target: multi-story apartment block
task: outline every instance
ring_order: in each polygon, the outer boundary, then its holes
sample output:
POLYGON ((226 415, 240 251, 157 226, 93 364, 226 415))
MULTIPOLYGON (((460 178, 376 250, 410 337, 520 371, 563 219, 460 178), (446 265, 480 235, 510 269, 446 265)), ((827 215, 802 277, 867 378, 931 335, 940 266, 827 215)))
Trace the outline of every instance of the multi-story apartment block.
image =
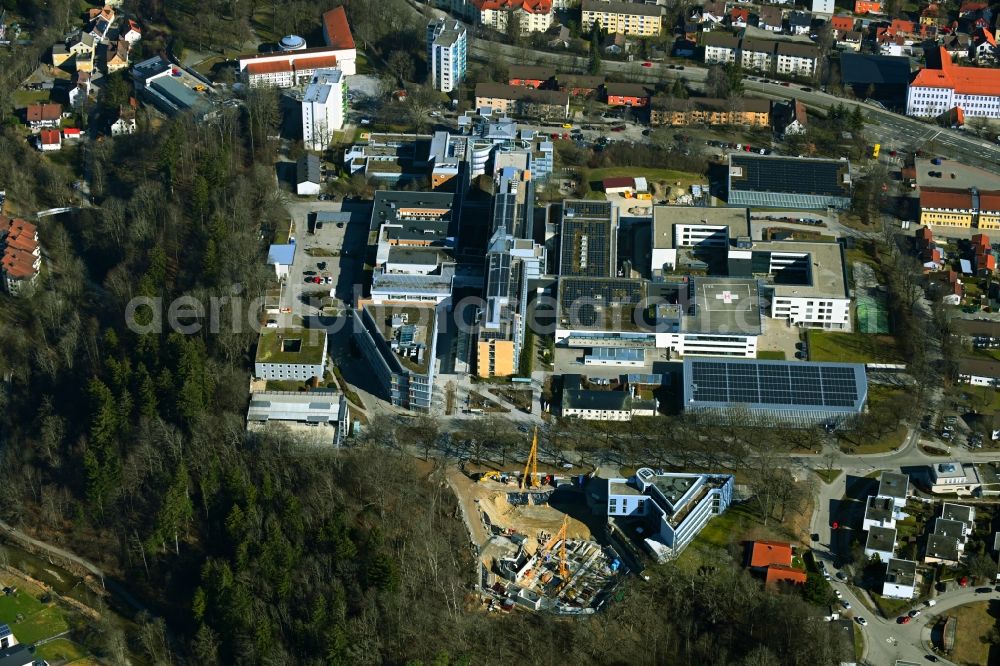
POLYGON ((996 119, 1000 117, 1000 70, 996 69, 958 66, 953 64, 950 54, 943 46, 929 53, 928 61, 937 60, 937 67, 928 66, 921 70, 909 85, 907 97, 907 115, 922 117, 936 117, 955 109, 961 109, 965 118, 979 117, 996 119))
POLYGON ((653 97, 651 104, 650 124, 654 126, 683 126, 695 124, 716 125, 733 125, 757 127, 768 127, 770 123, 770 101, 758 98, 740 98, 733 101, 719 98, 697 98, 685 100, 665 97, 653 97))
POLYGON ((488 107, 505 114, 515 114, 534 117, 567 118, 569 113, 569 94, 563 91, 543 90, 497 83, 485 82, 476 85, 475 91, 476 109, 488 107))
POLYGON ((780 75, 789 75, 801 77, 811 77, 815 73, 819 55, 819 51, 816 45, 785 42, 778 42, 775 48, 775 55, 776 73, 780 75))
POLYGON ((428 61, 430 69, 430 84, 437 90, 444 92, 452 92, 465 77, 467 65, 467 35, 465 27, 458 21, 442 19, 428 23, 427 32, 428 61))
POLYGON ((347 105, 347 97, 346 78, 339 69, 320 69, 312 77, 303 97, 301 108, 301 113, 303 132, 303 140, 306 150, 323 151, 330 144, 334 132, 343 128, 347 105))
POLYGON ((582 0, 581 31, 589 34, 595 23, 600 24, 601 28, 608 33, 645 37, 660 36, 662 28, 662 9, 659 5, 633 2, 622 2, 614 0, 582 0))
POLYGON ((705 62, 709 64, 730 63, 735 63, 737 59, 737 52, 739 51, 740 41, 739 37, 729 33, 723 32, 711 32, 702 34, 702 42, 705 48, 705 62))
POLYGON ((921 224, 927 226, 933 225, 969 228, 973 227, 983 229, 1000 229, 1000 190, 994 191, 980 190, 976 188, 961 189, 930 187, 921 187, 920 197, 921 224))
POLYGON ((469 0, 473 8, 478 14, 478 20, 480 24, 490 27, 497 31, 507 33, 510 20, 517 21, 521 35, 547 31, 553 24, 553 11, 552 0, 469 0))
POLYGON ((726 474, 691 474, 681 473, 659 474, 646 467, 637 470, 633 477, 609 479, 607 514, 609 520, 619 517, 646 518, 650 521, 650 535, 646 540, 646 544, 660 560, 677 557, 713 517, 722 514, 733 501, 734 476, 726 474))

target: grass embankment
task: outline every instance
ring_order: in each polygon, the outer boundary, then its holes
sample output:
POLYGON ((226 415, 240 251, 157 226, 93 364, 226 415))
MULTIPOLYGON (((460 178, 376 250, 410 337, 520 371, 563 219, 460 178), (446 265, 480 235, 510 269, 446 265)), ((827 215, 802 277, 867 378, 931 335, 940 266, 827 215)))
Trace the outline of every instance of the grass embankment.
POLYGON ((896 364, 905 363, 894 337, 886 335, 872 335, 868 334, 811 330, 808 332, 809 356, 811 361, 896 364))
POLYGON ((990 642, 990 635, 1000 613, 1000 602, 976 602, 952 609, 946 613, 957 618, 957 627, 955 647, 949 659, 956 664, 995 664, 998 648, 990 642), (991 652, 995 654, 991 660, 991 652))

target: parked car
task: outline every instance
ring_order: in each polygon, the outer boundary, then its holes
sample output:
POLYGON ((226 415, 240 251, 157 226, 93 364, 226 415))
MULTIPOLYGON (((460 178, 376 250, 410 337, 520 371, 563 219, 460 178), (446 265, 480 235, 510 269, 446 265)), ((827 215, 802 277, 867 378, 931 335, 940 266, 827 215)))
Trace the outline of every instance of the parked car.
POLYGON ((975 589, 975 593, 978 594, 988 594, 993 592, 993 588, 987 587, 981 587, 975 589))
POLYGON ((909 616, 914 618, 918 617, 921 613, 921 611, 917 609, 916 609, 909 611, 909 616))
POLYGON ((842 582, 846 582, 848 579, 848 577, 846 573, 842 571, 838 571, 836 575, 837 579, 842 582))
POLYGON ((642 64, 642 66, 648 68, 652 67, 652 62, 646 61, 645 60, 642 64))
POLYGON ((812 92, 813 90, 812 88, 808 87, 803 87, 801 88, 802 92, 812 92))
POLYGON ((835 596, 839 599, 842 599, 843 595, 841 591, 839 589, 835 589, 834 592, 835 596))
POLYGON ((844 609, 849 610, 852 608, 850 602, 846 600, 842 600, 842 605, 844 609))
POLYGON ((907 615, 908 616, 901 616, 897 618, 897 623, 900 624, 907 624, 913 619, 907 615))
POLYGON ((855 618, 855 620, 860 626, 865 626, 869 623, 867 621, 864 617, 860 616, 859 616, 855 618))

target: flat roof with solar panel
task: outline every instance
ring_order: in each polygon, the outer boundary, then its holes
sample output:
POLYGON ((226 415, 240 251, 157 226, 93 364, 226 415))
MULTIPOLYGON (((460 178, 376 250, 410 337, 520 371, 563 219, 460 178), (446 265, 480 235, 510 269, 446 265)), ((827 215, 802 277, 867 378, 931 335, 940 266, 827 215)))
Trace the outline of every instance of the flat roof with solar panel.
POLYGON ((750 416, 819 422, 846 418, 862 411, 867 398, 867 382, 864 364, 818 363, 774 361, 747 359, 698 359, 689 357, 684 360, 684 407, 688 410, 726 411, 745 410, 750 416))
POLYGON ((618 216, 617 209, 608 201, 568 200, 563 203, 560 237, 560 255, 559 276, 613 277, 617 254, 617 238, 618 216))
POLYGON ((559 279, 558 322, 560 327, 575 330, 615 331, 620 330, 639 330, 643 322, 637 308, 645 295, 645 283, 642 279, 567 277, 559 279))
POLYGON ((823 208, 830 206, 843 208, 850 205, 852 183, 850 163, 846 160, 823 159, 737 154, 729 155, 728 190, 728 206, 769 206, 791 208, 823 208))

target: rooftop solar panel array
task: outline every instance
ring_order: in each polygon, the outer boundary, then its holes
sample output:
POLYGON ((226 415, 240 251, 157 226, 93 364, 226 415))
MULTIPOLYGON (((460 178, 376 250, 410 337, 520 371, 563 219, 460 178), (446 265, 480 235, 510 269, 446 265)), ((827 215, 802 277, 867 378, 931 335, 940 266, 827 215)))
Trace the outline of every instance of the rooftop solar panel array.
POLYGON ((837 366, 817 364, 737 362, 692 360, 690 364, 691 374, 687 379, 691 384, 692 399, 697 402, 802 407, 848 408, 856 405, 860 394, 855 367, 849 366, 837 366))
POLYGON ((627 313, 631 306, 638 304, 643 299, 642 281, 633 279, 604 278, 600 279, 576 278, 560 279, 560 315, 565 318, 571 314, 578 325, 589 328, 605 324, 605 312, 612 306, 619 306, 627 313))
POLYGON ((741 155, 730 156, 734 173, 738 168, 742 174, 731 173, 731 189, 763 192, 834 196, 850 195, 849 188, 842 182, 841 171, 847 168, 847 163, 834 160, 812 160, 741 155))

